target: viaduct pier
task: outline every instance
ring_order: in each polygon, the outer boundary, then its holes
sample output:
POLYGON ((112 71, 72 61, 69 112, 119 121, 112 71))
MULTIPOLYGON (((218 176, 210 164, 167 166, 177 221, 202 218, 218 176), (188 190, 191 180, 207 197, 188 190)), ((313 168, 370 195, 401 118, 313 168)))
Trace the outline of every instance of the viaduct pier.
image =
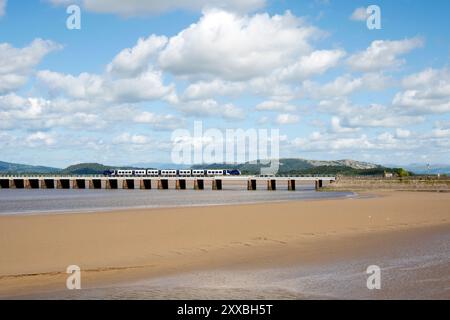
POLYGON ((117 177, 95 176, 0 176, 0 189, 141 189, 146 190, 155 189, 164 190, 171 189, 184 190, 188 189, 205 190, 207 184, 213 190, 222 190, 227 183, 247 182, 247 190, 257 190, 257 186, 266 186, 266 189, 272 191, 277 190, 277 186, 286 185, 288 190, 292 191, 296 190, 296 183, 311 183, 315 185, 316 191, 323 187, 325 183, 335 183, 336 177, 323 176, 303 177, 270 177, 248 176, 225 176, 183 177, 179 176, 173 177, 117 177))

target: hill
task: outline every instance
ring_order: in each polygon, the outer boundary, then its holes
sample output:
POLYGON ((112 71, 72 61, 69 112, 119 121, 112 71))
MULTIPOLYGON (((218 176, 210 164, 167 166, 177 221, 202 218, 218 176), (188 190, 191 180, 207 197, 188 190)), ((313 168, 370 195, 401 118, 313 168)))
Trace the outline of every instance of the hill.
POLYGON ((74 165, 73 165, 66 168, 61 171, 61 174, 76 175, 88 175, 103 174, 103 172, 107 170, 118 169, 139 169, 136 167, 126 167, 110 166, 97 163, 82 163, 74 165))
POLYGON ((21 164, 4 162, 0 161, 0 173, 5 174, 20 174, 24 173, 35 174, 41 174, 56 173, 60 171, 62 169, 57 168, 41 166, 36 166, 21 164))
MULTIPOLYGON (((282 175, 291 174, 299 175, 306 174, 328 174, 333 175, 337 174, 350 175, 382 175, 385 171, 394 172, 398 169, 392 168, 388 168, 375 164, 345 159, 346 160, 324 161, 289 158, 284 159, 280 159, 278 174, 282 175)), ((191 168, 196 169, 204 168, 209 169, 229 168, 232 169, 239 169, 244 174, 259 174, 262 167, 266 167, 269 165, 258 161, 257 163, 249 162, 242 164, 237 164, 233 165, 223 164, 195 165, 191 168)))
MULTIPOLYGON (((401 170, 397 168, 388 168, 376 164, 345 159, 345 160, 324 161, 289 158, 280 159, 278 175, 307 175, 311 174, 344 175, 382 175, 385 171, 397 173, 401 170)), ((33 166, 4 162, 0 162, 0 173, 7 174, 56 174, 79 175, 96 175, 103 174, 104 171, 114 169, 125 169, 154 168, 157 166, 150 166, 142 165, 118 167, 119 166, 110 166, 97 163, 82 163, 70 166, 64 169, 55 168, 40 166, 33 166)), ((259 162, 253 163, 248 162, 246 163, 232 165, 220 163, 221 164, 205 164, 192 166, 192 169, 221 169, 225 168, 232 169, 239 169, 244 174, 260 174, 261 167, 267 167, 267 164, 259 162)), ((174 169, 176 166, 167 164, 166 166, 161 168, 174 169)))
POLYGON ((406 169, 413 172, 417 174, 450 174, 450 165, 442 164, 433 164, 429 165, 425 164, 412 164, 405 166, 405 170, 406 169))

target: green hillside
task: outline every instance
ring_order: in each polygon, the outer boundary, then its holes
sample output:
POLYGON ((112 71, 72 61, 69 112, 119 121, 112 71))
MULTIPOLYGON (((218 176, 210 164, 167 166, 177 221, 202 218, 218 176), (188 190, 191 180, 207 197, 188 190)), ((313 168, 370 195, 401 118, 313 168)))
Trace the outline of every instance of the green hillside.
POLYGON ((80 164, 72 165, 61 171, 61 174, 78 175, 88 175, 103 174, 104 171, 114 169, 136 169, 138 168, 130 167, 125 167, 109 166, 97 163, 82 163, 80 164))
MULTIPOLYGON (((335 175, 355 175, 381 175, 385 172, 399 173, 401 169, 395 168, 387 168, 374 164, 350 160, 322 161, 288 158, 290 159, 280 159, 279 166, 278 175, 314 175, 318 174, 335 175)), ((196 165, 191 168, 196 169, 221 169, 225 168, 230 169, 239 169, 243 174, 254 175, 260 174, 261 168, 270 166, 265 163, 258 162, 256 163, 248 163, 231 165, 227 164, 196 165)))
POLYGON ((60 171, 62 169, 57 168, 41 166, 36 166, 4 162, 0 161, 0 173, 5 174, 22 174, 26 173, 33 174, 39 174, 56 173, 60 171))

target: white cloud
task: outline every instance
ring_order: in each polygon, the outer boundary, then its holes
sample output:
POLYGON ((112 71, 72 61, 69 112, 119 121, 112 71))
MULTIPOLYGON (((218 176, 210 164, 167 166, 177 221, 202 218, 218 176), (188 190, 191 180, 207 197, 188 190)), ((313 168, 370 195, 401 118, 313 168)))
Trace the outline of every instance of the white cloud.
POLYGON ((309 137, 303 138, 297 138, 293 139, 290 143, 293 147, 298 149, 301 151, 327 151, 327 152, 343 150, 369 150, 374 148, 374 144, 370 142, 368 136, 363 134, 359 136, 347 137, 341 137, 337 135, 333 134, 322 134, 319 132, 313 132, 309 137))
POLYGON ((168 40, 166 36, 158 36, 152 35, 146 39, 140 38, 137 43, 133 48, 128 48, 121 51, 107 67, 108 72, 121 76, 136 76, 149 68, 150 59, 158 53, 166 44, 168 40))
POLYGON ((6 10, 7 0, 0 0, 0 18, 5 15, 6 10))
POLYGON ((420 72, 407 76, 402 80, 402 84, 404 88, 410 89, 421 88, 425 85, 427 85, 431 83, 435 83, 441 81, 441 80, 448 81, 449 77, 449 73, 448 69, 437 70, 437 69, 428 68, 420 72))
POLYGON ((88 131, 94 129, 101 129, 106 127, 107 121, 97 114, 91 113, 77 112, 73 114, 64 114, 57 117, 51 117, 45 121, 45 127, 51 128, 60 127, 67 129, 82 129, 88 131))
POLYGON ((178 128, 182 125, 182 120, 177 118, 173 115, 167 114, 163 115, 150 112, 144 112, 136 114, 133 118, 133 121, 137 123, 143 124, 147 124, 151 125, 155 129, 166 130, 170 130, 178 128))
POLYGON ((59 45, 49 40, 36 39, 30 44, 23 48, 16 48, 7 43, 0 43, 0 94, 2 94, 14 91, 25 85, 32 71, 49 52, 62 48, 59 45))
POLYGON ((423 117, 398 113, 398 110, 393 110, 385 106, 373 104, 367 107, 361 107, 354 110, 354 114, 350 114, 343 118, 342 125, 350 127, 395 127, 399 125, 410 125, 419 123, 425 120, 423 117))
POLYGON ((404 78, 402 82, 403 85, 407 90, 397 93, 393 100, 393 105, 404 109, 408 111, 423 113, 443 113, 450 112, 450 73, 448 69, 445 68, 440 70, 432 69, 427 69, 423 71, 404 78))
POLYGON ((367 8, 363 7, 360 7, 355 9, 350 17, 351 20, 356 21, 366 21, 366 20, 368 16, 367 12, 367 8))
POLYGON ((282 69, 279 75, 280 78, 284 80, 302 80, 310 77, 315 75, 319 75, 324 73, 330 69, 336 66, 342 57, 344 57, 346 53, 342 50, 319 50, 313 52, 309 55, 303 56, 296 62, 282 69))
POLYGON ((313 81, 307 80, 302 83, 302 94, 313 99, 320 99, 338 97, 344 97, 361 90, 380 91, 388 87, 393 82, 390 78, 381 73, 367 73, 360 77, 354 77, 348 74, 345 74, 328 83, 322 84, 313 81))
POLYGON ((411 136, 411 132, 410 131, 405 129, 397 128, 396 131, 396 137, 401 139, 403 138, 407 138, 411 136))
POLYGON ((450 129, 446 129, 438 128, 433 130, 432 131, 432 136, 438 138, 450 138, 450 129))
POLYGON ((353 70, 365 72, 376 71, 388 68, 397 67, 403 64, 404 60, 398 57, 405 54, 416 48, 422 47, 424 42, 421 38, 411 38, 413 39, 408 39, 396 41, 380 40, 373 41, 369 47, 364 51, 359 52, 349 57, 347 61, 349 65, 353 70))
POLYGON ((205 100, 197 100, 186 102, 181 103, 175 106, 181 112, 191 116, 204 117, 221 117, 228 120, 239 120, 243 119, 245 115, 243 110, 230 103, 224 104, 219 104, 216 100, 212 99, 205 100))
POLYGON ((135 134, 131 134, 126 132, 122 134, 113 138, 112 142, 115 144, 125 144, 144 145, 148 144, 153 140, 149 137, 144 135, 135 134))
POLYGON ((341 124, 340 118, 338 117, 332 117, 331 122, 331 128, 332 132, 337 133, 350 133, 355 132, 359 130, 359 128, 353 128, 343 127, 341 124))
POLYGON ((318 105, 318 110, 324 112, 333 114, 339 117, 339 125, 346 128, 380 127, 395 127, 416 124, 425 121, 424 116, 411 115, 396 107, 389 107, 377 104, 371 104, 367 106, 361 106, 353 105, 348 99, 336 98, 338 99, 324 100, 320 101, 318 105))
POLYGON ((374 157, 378 157, 381 151, 391 150, 390 155, 395 155, 399 152, 414 152, 415 157, 419 153, 427 152, 431 149, 439 149, 444 140, 430 137, 425 135, 414 137, 412 135, 399 137, 398 135, 390 132, 383 132, 374 136, 370 136, 366 134, 357 135, 354 133, 337 133, 335 132, 329 133, 314 132, 307 137, 299 137, 289 141, 288 146, 302 152, 325 152, 329 154, 344 154, 355 155, 356 153, 365 152, 374 163, 374 157))
POLYGON ((300 119, 299 116, 292 114, 284 113, 278 115, 275 121, 277 124, 282 125, 294 124, 298 123, 300 119))
POLYGON ((26 137, 25 140, 26 144, 31 147, 37 147, 42 145, 49 146, 53 145, 57 142, 56 141, 55 137, 50 133, 43 132, 39 131, 31 134, 26 137))
POLYGON ((223 81, 219 79, 216 79, 212 81, 201 81, 190 84, 188 86, 183 93, 182 98, 186 100, 201 99, 205 99, 210 98, 216 96, 231 96, 236 94, 241 93, 246 89, 247 85, 241 82, 233 82, 223 81))
POLYGON ((106 124, 105 113, 100 117, 97 110, 91 105, 84 106, 73 101, 61 100, 48 100, 41 98, 26 98, 13 94, 0 96, 0 117, 2 120, 0 126, 5 129, 26 129, 45 130, 58 127, 69 129, 79 129, 90 130, 103 128, 106 124), (87 110, 82 111, 83 108, 87 110))
POLYGON ((174 88, 172 85, 164 86, 161 72, 155 71, 147 71, 133 78, 112 79, 107 77, 93 74, 82 73, 78 76, 68 75, 45 70, 37 73, 37 78, 54 94, 61 94, 72 98, 89 100, 90 99, 119 103, 124 102, 136 102, 160 99, 170 95, 174 93, 174 88))
POLYGON ((256 110, 261 111, 278 111, 291 112, 296 111, 297 107, 293 105, 289 104, 285 103, 287 102, 268 100, 270 101, 265 101, 259 104, 255 107, 256 110))
POLYGON ((299 57, 310 54, 312 50, 309 41, 320 36, 322 32, 313 27, 305 25, 302 20, 287 12, 283 15, 256 14, 252 16, 244 16, 220 10, 207 10, 199 21, 170 39, 168 45, 160 54, 159 61, 161 67, 177 75, 182 75, 202 77, 216 77, 228 80, 243 80, 271 74, 275 69, 285 67, 298 61, 299 57))

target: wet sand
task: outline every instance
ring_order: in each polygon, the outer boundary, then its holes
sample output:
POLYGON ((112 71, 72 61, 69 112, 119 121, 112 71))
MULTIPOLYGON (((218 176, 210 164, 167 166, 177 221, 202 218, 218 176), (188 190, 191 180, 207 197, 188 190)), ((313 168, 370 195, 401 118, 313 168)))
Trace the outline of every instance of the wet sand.
MULTIPOLYGON (((450 232, 450 193, 392 192, 357 198, 211 207, 118 210, 109 212, 55 215, 9 216, 0 217, 0 297, 9 298, 16 296, 42 298, 68 297, 65 287, 67 265, 77 264, 82 270, 82 288, 92 289, 150 279, 161 279, 182 274, 212 270, 236 270, 240 268, 255 270, 292 267, 310 267, 314 270, 338 262, 343 263, 364 257, 377 257, 371 251, 385 248, 402 252, 401 244, 418 245, 438 231, 445 236, 450 232)), ((447 279, 449 253, 430 244, 440 253, 441 260, 434 272, 435 277, 447 279)), ((445 290, 435 294, 439 298, 449 298, 445 290)), ((105 293, 93 298, 114 297, 105 293)), ((201 277, 196 283, 202 284, 201 277)))

